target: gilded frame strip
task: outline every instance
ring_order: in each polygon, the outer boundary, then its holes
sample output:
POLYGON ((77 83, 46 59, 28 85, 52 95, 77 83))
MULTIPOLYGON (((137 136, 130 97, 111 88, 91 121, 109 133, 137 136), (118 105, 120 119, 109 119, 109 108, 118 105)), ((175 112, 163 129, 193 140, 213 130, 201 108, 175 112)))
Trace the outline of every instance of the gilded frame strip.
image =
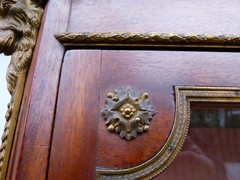
POLYGON ((219 50, 224 49, 229 51, 236 50, 240 51, 240 36, 231 35, 225 34, 220 35, 196 34, 185 34, 163 33, 122 33, 118 32, 114 33, 113 32, 105 33, 92 33, 88 32, 82 33, 65 32, 63 33, 55 35, 56 39, 62 43, 66 47, 71 47, 69 48, 78 47, 96 47, 106 48, 123 47, 130 47, 138 49, 142 48, 165 49, 171 48, 176 49, 196 49, 219 50))

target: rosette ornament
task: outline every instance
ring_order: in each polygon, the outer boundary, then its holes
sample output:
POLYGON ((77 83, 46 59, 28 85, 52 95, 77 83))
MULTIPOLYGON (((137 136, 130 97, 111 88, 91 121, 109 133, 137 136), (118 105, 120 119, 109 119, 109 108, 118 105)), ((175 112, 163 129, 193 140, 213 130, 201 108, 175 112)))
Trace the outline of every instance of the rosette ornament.
POLYGON ((113 132, 119 133, 120 137, 129 140, 136 138, 139 133, 147 132, 149 129, 150 122, 156 113, 156 109, 152 106, 147 94, 137 90, 131 88, 131 87, 127 87, 123 89, 116 89, 114 92, 108 93, 105 103, 105 105, 102 111, 108 131, 113 132))

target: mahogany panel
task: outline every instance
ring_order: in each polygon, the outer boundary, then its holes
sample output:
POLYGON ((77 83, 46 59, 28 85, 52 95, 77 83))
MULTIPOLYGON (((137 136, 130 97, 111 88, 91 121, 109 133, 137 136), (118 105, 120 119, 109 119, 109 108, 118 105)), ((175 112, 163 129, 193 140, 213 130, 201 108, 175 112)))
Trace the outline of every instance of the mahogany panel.
POLYGON ((55 39, 54 34, 58 32, 64 31, 67 29, 68 17, 71 3, 70 0, 61 2, 53 0, 49 2, 49 7, 47 15, 44 26, 40 48, 33 78, 31 94, 30 107, 28 110, 28 120, 26 125, 25 140, 24 144, 49 145, 51 137, 51 132, 53 121, 53 117, 55 109, 55 104, 58 88, 60 73, 64 51, 64 47, 55 39), (61 19, 57 18, 59 15, 58 11, 61 11, 61 19))
POLYGON ((240 64, 240 54, 236 53, 194 52, 154 51, 103 51, 102 57, 101 80, 100 108, 104 107, 104 100, 107 94, 115 89, 131 86, 135 88, 148 93, 151 100, 158 112, 154 117, 151 123, 149 132, 145 133, 130 141, 122 140, 119 136, 114 133, 109 133, 102 116, 99 117, 98 151, 97 167, 120 168, 125 168, 134 166, 144 162, 156 154, 164 143, 170 132, 174 118, 175 109, 174 90, 174 85, 207 86, 239 86, 240 82, 239 68, 240 64))
POLYGON ((64 60, 59 90, 59 94, 57 106, 56 117, 54 127, 52 144, 48 179, 94 179, 95 175, 96 161, 96 144, 97 128, 99 112, 98 104, 99 98, 100 67, 101 63, 101 51, 89 51, 67 51, 64 60))
POLYGON ((32 180, 34 179, 38 180, 42 180, 46 179, 46 173, 48 168, 48 164, 49 148, 48 146, 40 146, 26 145, 22 145, 25 147, 21 148, 24 150, 21 153, 22 155, 26 155, 24 156, 21 160, 21 164, 24 165, 25 168, 19 167, 22 169, 18 169, 16 177, 18 177, 16 179, 32 180), (24 154, 29 154, 27 155, 24 154))
POLYGON ((27 79, 23 101, 18 122, 19 128, 15 137, 17 142, 14 145, 16 150, 11 160, 14 162, 8 171, 8 179, 24 179, 34 177, 33 179, 46 179, 50 146, 51 142, 52 129, 55 110, 55 105, 58 88, 59 78, 64 50, 64 47, 55 39, 54 34, 67 30, 67 26, 70 9, 71 0, 49 0, 47 11, 45 10, 44 20, 42 24, 37 46, 36 46, 31 65, 27 79), (61 12, 61 18, 59 18, 59 12, 61 12))
POLYGON ((153 0, 123 0, 119 1, 115 0, 102 1, 88 0, 73 0, 71 15, 70 14, 69 32, 160 32, 171 33, 169 32, 177 33, 220 34, 239 34, 240 24, 239 25, 240 17, 237 15, 240 11, 240 2, 237 0, 203 0, 199 1, 177 0, 169 0, 165 1, 153 0))

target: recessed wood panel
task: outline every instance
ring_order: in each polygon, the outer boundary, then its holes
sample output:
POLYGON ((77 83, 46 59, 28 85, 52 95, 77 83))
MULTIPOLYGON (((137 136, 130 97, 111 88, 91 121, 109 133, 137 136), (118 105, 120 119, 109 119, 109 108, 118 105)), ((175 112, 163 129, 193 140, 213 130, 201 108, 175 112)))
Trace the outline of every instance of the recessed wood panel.
POLYGON ((28 167, 20 170, 22 171, 18 171, 16 179, 22 179, 29 180, 36 179, 41 180, 45 180, 47 176, 46 169, 48 169, 48 160, 49 146, 40 146, 28 145, 24 145, 25 147, 24 151, 21 153, 28 154, 28 156, 25 156, 21 157, 21 162, 20 166, 25 165, 24 167, 28 167))
POLYGON ((97 122, 99 110, 98 108, 99 94, 99 87, 101 56, 101 51, 68 51, 65 56, 62 70, 58 100, 54 127, 49 170, 49 179, 94 179, 95 175, 95 166, 96 150, 97 122))
POLYGON ((174 89, 174 85, 206 86, 238 86, 240 79, 237 74, 240 63, 240 54, 236 53, 194 52, 162 51, 131 51, 99 50, 95 51, 89 50, 73 50, 67 52, 65 56, 61 76, 60 87, 54 129, 50 161, 49 176, 50 179, 59 178, 92 178, 95 174, 96 167, 103 168, 127 168, 142 164, 154 156, 163 146, 171 131, 174 120, 175 108, 174 89), (156 109, 157 113, 151 122, 149 132, 141 134, 135 139, 129 141, 120 138, 118 134, 109 132, 101 113, 108 93, 128 86, 149 93, 149 98, 156 109), (231 73, 225 68, 227 64, 231 65, 231 73), (60 177, 58 172, 64 170, 65 175, 60 177))
POLYGON ((63 46, 58 42, 54 36, 54 34, 67 30, 68 16, 70 12, 71 6, 70 0, 49 0, 45 9, 45 12, 40 32, 33 56, 30 69, 29 70, 24 92, 22 106, 19 113, 18 125, 19 127, 15 136, 16 141, 14 142, 12 150, 12 155, 9 166, 7 179, 25 179, 29 176, 25 176, 28 169, 33 173, 29 175, 30 179, 36 179, 35 176, 38 179, 46 179, 48 168, 48 161, 52 137, 52 131, 54 119, 55 108, 58 90, 59 77, 61 68, 64 51, 63 46), (59 18, 59 11, 61 11, 61 18, 59 18))
POLYGON ((169 0, 165 1, 153 0, 123 0, 119 1, 115 0, 102 1, 88 0, 74 0, 72 4, 72 10, 70 15, 69 32, 163 32, 168 33, 172 32, 177 33, 218 34, 239 34, 240 25, 239 23, 240 19, 239 15, 240 4, 238 0, 206 0, 196 1, 180 0, 169 0))
POLYGON ((174 90, 173 89, 175 85, 208 86, 238 86, 240 83, 240 77, 238 74, 240 63, 240 54, 234 53, 218 53, 196 52, 150 51, 103 51, 102 55, 101 78, 100 109, 104 106, 104 100, 108 92, 112 92, 116 88, 118 89, 123 87, 130 86, 148 93, 153 105, 155 106, 158 112, 154 117, 151 123, 149 132, 143 134, 139 136, 134 140, 128 141, 121 139, 114 133, 108 133, 103 116, 100 116, 98 138, 98 167, 117 168, 126 168, 138 165, 148 160, 152 157, 160 150, 169 134, 174 120, 175 108, 174 90), (231 65, 231 71, 225 67, 231 65))

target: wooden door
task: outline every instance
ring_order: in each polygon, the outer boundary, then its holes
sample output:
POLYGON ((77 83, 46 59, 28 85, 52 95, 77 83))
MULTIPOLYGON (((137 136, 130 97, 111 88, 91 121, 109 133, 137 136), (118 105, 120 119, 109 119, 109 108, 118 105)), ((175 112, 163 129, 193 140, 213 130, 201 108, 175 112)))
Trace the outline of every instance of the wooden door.
MULTIPOLYGON (((101 176, 100 169, 125 169, 140 165, 148 161, 158 153, 164 146, 173 126, 175 110, 174 87, 182 84, 193 87, 197 84, 205 87, 230 86, 237 86, 239 82, 239 78, 231 77, 228 69, 221 65, 229 63, 229 58, 238 63, 239 54, 235 53, 199 52, 159 51, 99 50, 71 50, 66 52, 63 63, 53 136, 48 179, 95 179, 96 175, 101 176), (150 124, 149 132, 140 134, 135 138, 128 141, 120 138, 118 134, 108 132, 101 110, 103 109, 106 96, 115 89, 119 89, 130 86, 148 93, 151 98, 152 103, 158 112, 154 117, 150 124)), ((211 162, 216 163, 216 168, 221 165, 211 159, 200 158, 196 160, 190 155, 184 155, 188 152, 193 152, 198 151, 204 157, 202 150, 195 150, 190 143, 198 143, 197 140, 192 141, 188 138, 183 151, 173 163, 158 179, 174 179, 178 177, 182 179, 200 179, 204 176, 205 179, 226 179, 226 173, 221 173, 220 168, 215 172, 214 166, 210 167, 211 162), (192 171, 184 174, 184 169, 192 171), (200 161, 211 161, 208 163, 200 161), (203 174, 199 177, 199 172, 203 174)), ((153 171, 145 175, 140 173, 134 177, 123 175, 122 179, 135 179, 139 176, 142 178, 152 176, 153 171)), ((214 132, 208 136, 213 137, 219 130, 206 130, 204 134, 214 132)), ((230 73, 237 74, 239 65, 237 63, 230 73)), ((228 136, 232 133, 239 135, 238 129, 225 133, 228 136)), ((228 147, 233 148, 238 151, 238 143, 234 143, 228 147)), ((204 133, 199 132, 202 137, 204 133)), ((237 159, 238 155, 232 157, 237 159)), ((111 179, 116 178, 112 175, 111 179)))
POLYGON ((41 34, 26 85, 17 133, 17 139, 14 143, 15 154, 11 158, 12 163, 8 172, 8 178, 37 179, 143 179, 149 178, 162 179, 229 179, 226 167, 219 163, 217 158, 212 158, 211 149, 199 140, 198 136, 208 139, 214 139, 215 133, 229 138, 220 138, 214 144, 220 146, 213 151, 221 151, 222 158, 228 162, 239 163, 239 143, 232 138, 239 136, 238 124, 240 95, 240 77, 239 73, 240 61, 239 47, 240 39, 237 35, 239 27, 239 17, 235 15, 240 6, 237 0, 230 3, 225 0, 210 2, 206 0, 200 2, 143 0, 139 1, 118 1, 114 0, 106 1, 62 1, 49 0, 41 30, 41 34), (129 87, 144 94, 156 111, 144 131, 127 137, 114 128, 118 133, 108 131, 109 125, 104 118, 103 111, 107 99, 116 94, 116 89, 123 90, 129 87), (189 124, 191 111, 191 122, 197 122, 200 110, 207 110, 212 108, 218 114, 219 110, 228 110, 237 115, 237 125, 230 126, 233 130, 221 133, 216 124, 213 129, 198 123, 193 126, 189 124), (230 152, 218 144, 232 141, 228 148, 232 151, 236 149, 232 156, 225 156, 230 152), (198 127, 204 127, 206 131, 198 127))

